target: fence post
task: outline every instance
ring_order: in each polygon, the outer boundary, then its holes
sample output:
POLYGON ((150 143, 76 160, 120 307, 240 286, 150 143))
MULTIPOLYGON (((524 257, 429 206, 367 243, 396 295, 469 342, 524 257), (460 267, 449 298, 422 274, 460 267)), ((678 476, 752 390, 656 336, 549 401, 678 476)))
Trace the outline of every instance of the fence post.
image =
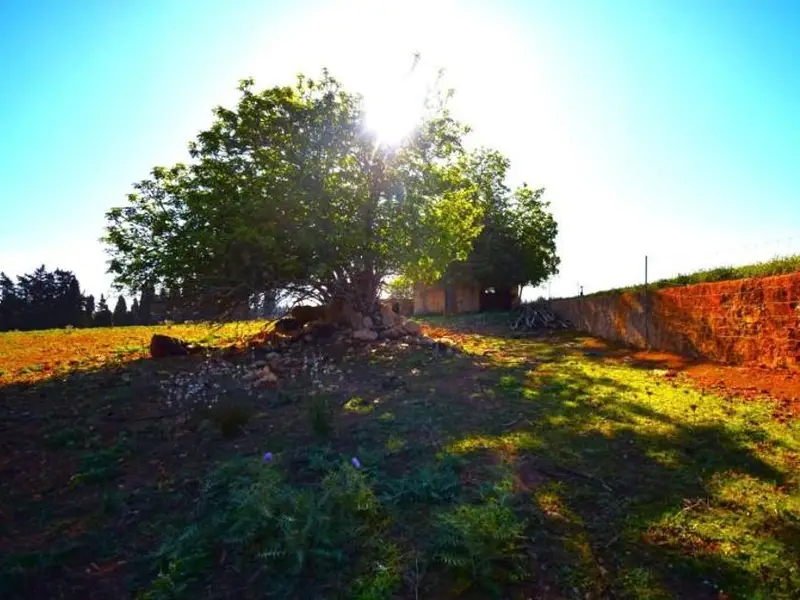
POLYGON ((646 350, 650 349, 649 331, 650 311, 650 303, 648 283, 648 256, 645 254, 645 278, 644 276, 645 312, 644 317, 645 321, 644 325, 645 333, 645 338, 646 350))

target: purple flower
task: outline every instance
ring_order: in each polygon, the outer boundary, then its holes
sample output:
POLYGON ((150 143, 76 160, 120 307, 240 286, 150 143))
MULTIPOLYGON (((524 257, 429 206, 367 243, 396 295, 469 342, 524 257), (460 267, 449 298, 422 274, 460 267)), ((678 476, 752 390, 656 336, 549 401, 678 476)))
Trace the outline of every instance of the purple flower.
POLYGON ((361 468, 361 464, 358 458, 357 457, 353 457, 351 461, 352 465, 357 469, 359 469, 361 468))
POLYGON ((263 458, 263 462, 268 463, 272 461, 273 457, 272 453, 270 452, 268 452, 264 454, 263 458))

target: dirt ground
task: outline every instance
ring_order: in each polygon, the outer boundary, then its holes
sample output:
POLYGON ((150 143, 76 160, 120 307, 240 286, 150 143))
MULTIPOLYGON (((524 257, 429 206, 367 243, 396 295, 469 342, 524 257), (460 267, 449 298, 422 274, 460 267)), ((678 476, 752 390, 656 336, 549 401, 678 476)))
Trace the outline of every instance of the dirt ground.
POLYGON ((668 374, 688 378, 698 388, 723 395, 751 399, 769 397, 778 401, 779 405, 776 411, 776 418, 783 420, 800 417, 800 372, 787 369, 770 369, 765 367, 738 365, 725 365, 708 362, 699 362, 674 354, 651 351, 641 351, 612 345, 597 339, 587 338, 582 342, 585 349, 590 353, 594 352, 613 360, 644 367, 667 370, 668 374))

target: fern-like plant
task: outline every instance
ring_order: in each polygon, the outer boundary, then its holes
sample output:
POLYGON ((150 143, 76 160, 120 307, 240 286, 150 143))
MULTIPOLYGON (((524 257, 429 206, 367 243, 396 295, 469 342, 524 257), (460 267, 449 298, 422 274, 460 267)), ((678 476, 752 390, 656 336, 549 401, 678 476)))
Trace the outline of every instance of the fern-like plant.
POLYGON ((466 580, 469 586, 474 586, 497 594, 504 583, 518 581, 525 573, 524 534, 525 522, 518 519, 511 508, 494 499, 479 505, 464 505, 439 512, 434 519, 433 558, 455 574, 458 579, 466 580))
POLYGON ((224 550, 226 561, 239 571, 250 571, 261 574, 260 580, 268 587, 268 598, 303 596, 327 597, 322 588, 338 589, 344 585, 356 556, 369 554, 369 547, 374 541, 374 530, 380 526, 379 505, 363 473, 345 463, 328 473, 318 485, 298 487, 287 483, 278 468, 263 467, 257 471, 228 465, 219 470, 210 480, 204 491, 203 501, 192 523, 171 538, 158 554, 163 568, 151 591, 170 589, 195 590, 190 584, 201 582, 213 563, 212 558, 224 550))

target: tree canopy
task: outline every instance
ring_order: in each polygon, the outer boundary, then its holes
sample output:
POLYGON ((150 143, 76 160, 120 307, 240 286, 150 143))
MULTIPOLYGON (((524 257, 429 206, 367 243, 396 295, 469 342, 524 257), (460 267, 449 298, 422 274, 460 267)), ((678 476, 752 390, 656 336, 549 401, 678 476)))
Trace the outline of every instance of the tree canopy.
POLYGON ((505 184, 506 174, 510 164, 507 158, 494 151, 481 151, 475 154, 472 169, 482 197, 482 202, 485 208, 483 228, 478 236, 466 261, 453 263, 447 274, 455 279, 466 278, 477 280, 484 288, 532 285, 536 286, 558 272, 559 259, 556 253, 557 224, 549 210, 549 204, 543 200, 544 189, 532 189, 524 184, 512 192, 505 184))
MULTIPOLYGON (((521 224, 511 241, 548 229, 519 222, 531 217, 541 220, 540 193, 522 190, 507 199, 503 182, 508 161, 496 153, 470 151, 463 142, 470 129, 455 119, 448 108, 449 93, 432 92, 423 105, 418 126, 398 145, 385 145, 366 128, 362 98, 346 89, 325 71, 319 81, 299 76, 296 84, 256 91, 252 80, 242 81, 236 107, 215 109, 213 123, 190 144, 191 163, 153 169, 151 177, 136 184, 126 206, 109 210, 106 238, 110 255, 109 268, 119 286, 141 291, 156 286, 182 296, 211 295, 216 302, 229 303, 274 290, 285 290, 327 301, 341 299, 366 310, 376 301, 381 282, 390 274, 427 282, 441 277, 454 261, 466 261, 488 217, 493 225, 502 221, 495 213, 513 207, 501 231, 521 224)), ((542 270, 553 269, 552 259, 542 270)), ((525 251, 525 259, 536 255, 525 251)))

